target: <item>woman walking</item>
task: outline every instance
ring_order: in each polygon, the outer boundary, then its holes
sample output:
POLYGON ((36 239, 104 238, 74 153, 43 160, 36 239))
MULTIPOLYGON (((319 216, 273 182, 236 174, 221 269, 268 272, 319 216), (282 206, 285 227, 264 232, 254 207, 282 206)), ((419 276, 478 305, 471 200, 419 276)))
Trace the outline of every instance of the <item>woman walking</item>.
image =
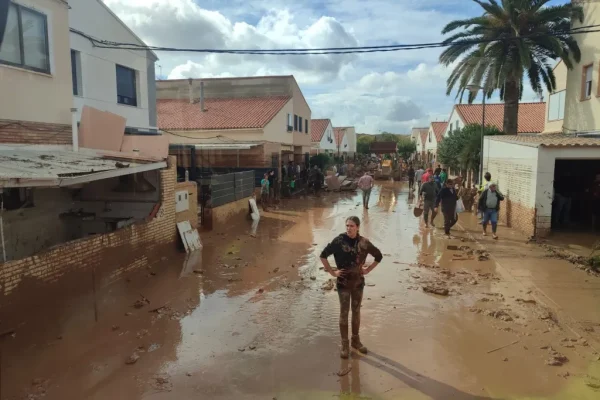
POLYGON ((332 240, 323 251, 320 256, 325 271, 337 279, 337 287, 340 304, 340 318, 339 322, 342 345, 340 356, 345 359, 349 357, 350 345, 361 353, 366 354, 368 349, 361 343, 359 335, 360 323, 360 311, 365 283, 364 276, 371 272, 381 261, 383 257, 381 252, 370 241, 359 234, 360 220, 357 216, 346 219, 346 233, 341 234, 332 240), (352 311, 352 342, 348 341, 348 320, 350 307, 352 311), (333 269, 327 259, 330 255, 334 256, 337 269, 333 269), (364 265, 368 254, 372 255, 375 261, 369 265, 364 265))

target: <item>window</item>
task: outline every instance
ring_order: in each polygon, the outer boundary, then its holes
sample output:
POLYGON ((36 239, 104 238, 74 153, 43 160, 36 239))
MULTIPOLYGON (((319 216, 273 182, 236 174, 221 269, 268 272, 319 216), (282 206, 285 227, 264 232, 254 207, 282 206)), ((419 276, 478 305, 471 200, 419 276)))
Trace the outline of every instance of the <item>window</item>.
POLYGON ((45 15, 33 10, 11 3, 10 2, 8 10, 7 22, 5 32, 4 39, 0 48, 0 64, 12 65, 39 72, 50 73, 49 50, 47 32, 47 19, 45 15))
POLYGON ((459 121, 456 121, 455 124, 455 130, 459 130, 459 121))
POLYGON ((298 130, 299 132, 303 132, 303 119, 302 117, 298 117, 299 121, 298 127, 299 126, 298 130))
POLYGON ((429 142, 432 142, 432 136, 430 131, 429 133, 429 137, 428 138, 429 142))
POLYGON ((582 86, 582 100, 586 100, 591 98, 592 88, 592 80, 593 68, 593 64, 591 64, 583 67, 582 86))
POLYGON ((564 90, 559 92, 551 94, 549 97, 548 106, 548 121, 564 120, 565 96, 566 90, 564 90))
POLYGON ((137 94, 136 75, 136 71, 132 69, 118 65, 116 66, 117 88, 117 103, 132 106, 137 106, 137 94))
POLYGON ((73 95, 78 96, 82 96, 82 86, 81 63, 81 53, 75 50, 71 50, 71 61, 72 75, 73 95))
POLYGON ((296 115, 294 115, 294 131, 298 131, 298 116, 296 115))
POLYGON ((309 125, 307 121, 305 123, 305 133, 308 134, 309 132, 309 130, 308 125, 309 125))

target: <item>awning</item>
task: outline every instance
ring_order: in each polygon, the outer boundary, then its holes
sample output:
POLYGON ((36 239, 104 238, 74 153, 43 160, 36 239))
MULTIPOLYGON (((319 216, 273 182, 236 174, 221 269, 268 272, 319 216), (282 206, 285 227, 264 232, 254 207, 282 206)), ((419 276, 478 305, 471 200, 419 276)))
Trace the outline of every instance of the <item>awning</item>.
POLYGON ((165 168, 168 164, 164 161, 156 162, 148 162, 111 157, 97 153, 87 151, 77 152, 61 149, 43 150, 24 147, 22 148, 0 149, 0 188, 21 187, 62 187, 75 185, 98 180, 154 170, 165 168))
POLYGON ((260 145, 259 143, 206 143, 202 144, 172 144, 168 147, 175 149, 182 148, 192 148, 206 150, 247 150, 260 145))

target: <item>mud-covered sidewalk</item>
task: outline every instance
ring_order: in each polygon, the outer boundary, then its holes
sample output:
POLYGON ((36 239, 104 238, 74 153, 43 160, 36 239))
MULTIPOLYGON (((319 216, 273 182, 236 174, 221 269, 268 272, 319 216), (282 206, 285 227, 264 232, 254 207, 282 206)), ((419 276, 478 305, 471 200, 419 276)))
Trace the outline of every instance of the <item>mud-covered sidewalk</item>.
POLYGON ((358 194, 334 194, 290 200, 281 208, 265 212, 257 226, 242 220, 222 230, 203 234, 204 250, 188 257, 170 249, 148 256, 148 266, 90 292, 81 277, 65 277, 65 281, 33 295, 53 295, 44 309, 15 310, 0 321, 0 331, 15 331, 1 340, 1 399, 359 399, 596 399, 600 397, 600 278, 574 267, 568 261, 550 257, 544 248, 501 226, 499 241, 480 237, 474 216, 462 215, 453 240, 444 239, 440 230, 425 230, 413 215, 413 199, 400 183, 384 183, 373 189, 371 209, 363 210, 358 194), (353 353, 349 361, 339 359, 338 299, 318 261, 319 252, 334 236, 344 231, 345 218, 355 214, 364 221, 360 231, 384 252, 384 261, 368 276, 362 310, 361 340, 370 348, 366 357, 353 353), (73 288, 73 278, 82 290, 61 290, 61 286, 73 288))

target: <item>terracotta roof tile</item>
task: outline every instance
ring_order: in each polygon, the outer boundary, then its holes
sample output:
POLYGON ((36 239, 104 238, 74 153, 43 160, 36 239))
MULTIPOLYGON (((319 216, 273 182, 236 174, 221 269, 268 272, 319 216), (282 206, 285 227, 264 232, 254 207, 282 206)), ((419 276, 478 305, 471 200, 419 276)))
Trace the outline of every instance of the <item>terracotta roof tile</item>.
MULTIPOLYGON (((541 133, 545 127, 545 120, 546 104, 543 102, 535 103, 520 103, 518 115, 518 133, 541 133)), ((481 104, 460 104, 455 107, 465 123, 466 124, 481 124, 482 120, 482 112, 483 108, 481 104)), ((501 130, 503 129, 504 107, 503 103, 486 104, 486 126, 491 125, 501 130)))
POLYGON ((286 96, 277 97, 205 99, 205 111, 201 111, 199 103, 190 104, 188 100, 179 100, 161 99, 157 100, 158 125, 160 129, 171 130, 219 130, 253 128, 264 128, 285 105, 291 98, 286 96))
POLYGON ((561 133, 557 134, 524 135, 504 135, 490 136, 491 140, 515 143, 533 147, 600 147, 600 136, 592 137, 585 137, 561 133))
POLYGON ((443 136, 448 124, 447 120, 444 122, 432 122, 431 125, 433 130, 438 144, 443 140, 443 136))
POLYGON ((312 119, 310 128, 311 130, 311 142, 320 142, 327 128, 331 122, 330 119, 312 119))
POLYGON ((334 127, 334 134, 337 147, 338 146, 340 146, 342 142, 345 135, 346 128, 334 127))

